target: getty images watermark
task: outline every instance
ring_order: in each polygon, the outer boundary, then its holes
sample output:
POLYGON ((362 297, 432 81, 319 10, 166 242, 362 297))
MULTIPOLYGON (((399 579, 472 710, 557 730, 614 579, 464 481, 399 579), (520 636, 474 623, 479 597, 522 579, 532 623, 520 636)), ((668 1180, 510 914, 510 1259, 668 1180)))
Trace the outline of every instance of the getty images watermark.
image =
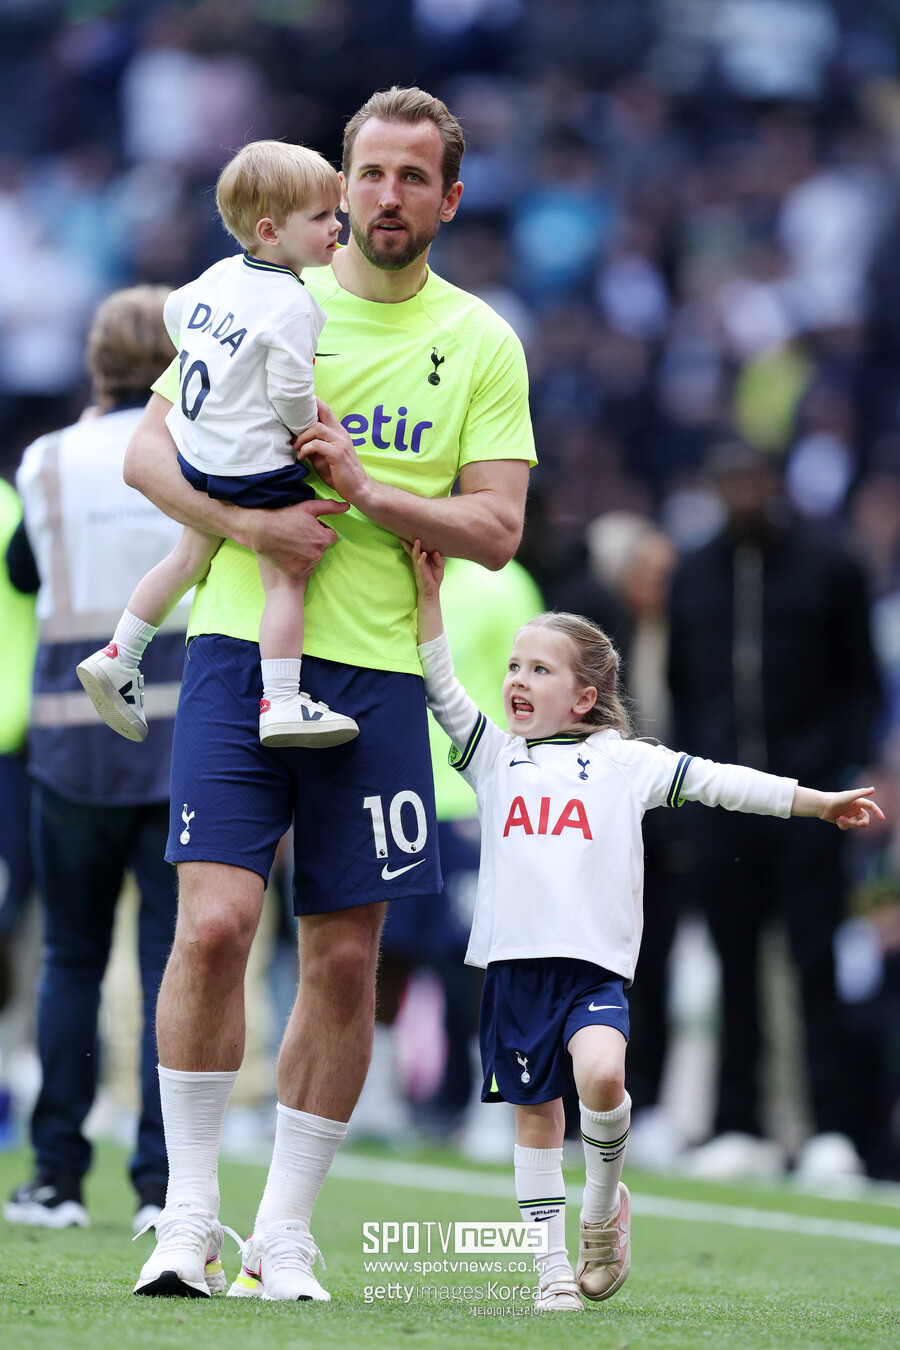
POLYGON ((438 1302, 469 1304, 472 1314, 515 1314, 532 1312, 535 1293, 536 1258, 547 1253, 549 1232, 547 1223, 463 1221, 365 1221, 362 1226, 363 1267, 368 1277, 381 1277, 379 1282, 364 1285, 364 1301, 368 1304, 387 1302, 413 1303, 438 1302), (438 1276, 439 1275, 496 1277, 443 1284, 404 1281, 401 1276, 438 1276), (530 1276, 526 1284, 513 1277, 530 1276))

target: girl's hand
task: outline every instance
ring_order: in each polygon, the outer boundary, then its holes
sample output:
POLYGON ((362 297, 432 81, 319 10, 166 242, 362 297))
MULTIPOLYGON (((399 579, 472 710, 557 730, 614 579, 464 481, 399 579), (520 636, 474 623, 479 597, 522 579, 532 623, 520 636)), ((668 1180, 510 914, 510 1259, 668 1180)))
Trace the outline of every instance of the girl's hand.
POLYGON ((821 792, 823 800, 819 814, 821 819, 834 823, 842 830, 868 827, 871 814, 883 822, 885 818, 883 812, 876 802, 870 798, 875 788, 853 789, 842 792, 821 792))
POLYGON ((419 597, 426 601, 436 599, 444 576, 445 564, 442 555, 436 551, 429 553, 422 549, 421 541, 417 539, 412 543, 401 539, 404 548, 412 559, 419 597))

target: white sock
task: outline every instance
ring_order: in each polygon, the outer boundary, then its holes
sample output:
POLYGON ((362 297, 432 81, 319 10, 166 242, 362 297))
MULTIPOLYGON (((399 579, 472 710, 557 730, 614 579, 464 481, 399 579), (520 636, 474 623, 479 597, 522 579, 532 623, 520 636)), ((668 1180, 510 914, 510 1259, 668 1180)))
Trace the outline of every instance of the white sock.
POLYGON ((133 668, 138 666, 147 646, 157 632, 157 628, 142 620, 126 609, 119 620, 112 639, 117 647, 120 658, 126 666, 133 668))
POLYGON ((169 1172, 166 1205, 195 1203, 217 1215, 219 1208, 219 1192, 217 1171, 222 1125, 237 1071, 196 1072, 172 1070, 159 1065, 160 1092, 169 1172))
POLYGON ((622 1174, 631 1114, 631 1099, 627 1091, 622 1102, 616 1109, 606 1112, 593 1112, 580 1101, 581 1126, 586 1168, 586 1180, 581 1216, 584 1222, 603 1223, 615 1214, 619 1203, 618 1186, 622 1174))
POLYGON ((291 658, 261 659, 264 697, 271 702, 284 701, 296 696, 300 689, 300 678, 301 660, 291 658))
POLYGON ((516 1194, 523 1220, 527 1223, 548 1222, 548 1254, 537 1258, 540 1275, 554 1268, 565 1268, 571 1273, 565 1238, 565 1191, 562 1168, 562 1148, 527 1148, 515 1145, 514 1156, 516 1194))
POLYGON ((279 1102, 277 1108, 275 1143, 266 1185, 257 1215, 254 1233, 258 1232, 268 1224, 290 1220, 299 1220, 309 1225, 314 1204, 339 1146, 347 1131, 347 1124, 286 1107, 279 1102))

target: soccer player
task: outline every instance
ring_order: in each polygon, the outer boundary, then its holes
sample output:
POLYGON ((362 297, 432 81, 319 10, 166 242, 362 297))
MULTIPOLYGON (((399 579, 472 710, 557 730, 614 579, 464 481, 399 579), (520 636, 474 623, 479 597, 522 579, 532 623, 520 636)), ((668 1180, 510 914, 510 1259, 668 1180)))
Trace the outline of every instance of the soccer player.
MULTIPOLYGON (((293 438, 318 419, 313 379, 316 344, 326 316, 302 283, 301 270, 330 263, 341 227, 335 214, 341 194, 338 174, 318 153, 301 146, 265 141, 246 144, 223 168, 215 193, 222 222, 244 251, 220 262, 167 298, 165 324, 179 352, 180 397, 167 414, 182 472, 194 489, 246 507, 277 508, 313 497, 306 466, 295 461, 293 438)), ((105 723, 129 740, 143 741, 147 734, 140 661, 148 644, 177 602, 205 575, 222 538, 186 526, 176 547, 138 583, 109 643, 79 664, 77 675, 105 723)), ((263 694, 259 707, 259 735, 264 745, 324 747, 341 744, 359 734, 357 723, 300 692, 305 577, 289 577, 261 555, 257 560, 266 598, 259 633, 263 694)))
POLYGON ((429 247, 441 223, 453 220, 461 196, 462 129, 442 103, 421 90, 396 88, 373 96, 351 119, 345 131, 342 182, 352 235, 329 269, 308 274, 307 285, 328 315, 317 355, 316 393, 343 414, 340 422, 324 407, 304 446, 318 496, 334 496, 332 530, 316 517, 328 503, 303 503, 274 512, 247 510, 194 493, 181 475, 165 423, 166 403, 178 398, 177 377, 151 402, 129 457, 127 476, 172 516, 226 538, 197 590, 175 737, 172 825, 167 856, 178 865, 180 896, 175 944, 161 989, 157 1017, 161 1087, 170 1169, 166 1206, 135 1293, 201 1295, 223 1288, 217 1162, 222 1121, 244 1047, 243 975, 276 845, 293 818, 301 979, 277 1066, 278 1107, 273 1163, 233 1296, 328 1299, 312 1271, 311 1210, 361 1089, 371 1049, 378 939, 387 898, 431 893, 440 886, 426 712, 415 630, 416 580, 400 539, 422 538, 431 547, 499 569, 512 555, 520 538, 529 465, 533 458, 524 351, 509 327, 482 302, 439 279, 427 266, 429 247), (259 691, 258 638, 262 596, 253 551, 294 576, 308 575, 304 666, 317 693, 356 718, 361 736, 327 755, 261 747, 254 722, 259 691))
POLYGON ((620 1289, 630 1269, 630 1196, 621 1180, 632 1104, 625 1087, 625 1051, 630 1028, 625 987, 633 978, 642 930, 643 851, 640 820, 647 809, 693 800, 760 815, 819 817, 845 828, 868 826, 870 813, 884 819, 868 788, 826 793, 754 770, 675 753, 656 742, 631 739, 629 718, 618 689, 619 654, 601 629, 587 619, 563 613, 546 613, 522 627, 514 640, 502 693, 508 731, 487 720, 455 678, 439 598, 444 560, 412 545, 418 591, 418 638, 429 706, 453 743, 454 764, 476 791, 482 832, 481 863, 467 963, 486 968, 480 1022, 484 1100, 511 1100, 516 1114, 515 1189, 524 1221, 548 1223, 548 1252, 538 1259, 540 1272, 535 1307, 542 1311, 583 1311, 582 1295, 598 1302, 620 1289), (563 1095, 574 1086, 578 1089, 586 1169, 577 1270, 572 1271, 565 1244, 565 1193, 562 1170, 563 1095))

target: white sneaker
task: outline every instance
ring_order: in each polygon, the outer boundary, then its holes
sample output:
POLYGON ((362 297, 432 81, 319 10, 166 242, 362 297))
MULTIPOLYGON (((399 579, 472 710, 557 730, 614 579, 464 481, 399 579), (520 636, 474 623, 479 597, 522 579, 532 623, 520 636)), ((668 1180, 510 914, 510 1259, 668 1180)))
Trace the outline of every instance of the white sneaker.
POLYGON ((614 1215, 605 1223, 580 1222, 579 1260, 576 1269, 576 1279, 585 1297, 598 1302, 615 1294, 627 1279, 630 1269, 630 1192, 621 1181, 618 1186, 619 1206, 614 1215))
POLYGON ((706 1144, 690 1150, 682 1156, 678 1167, 682 1172, 697 1179, 722 1180, 741 1178, 764 1180, 779 1176, 784 1171, 784 1159, 780 1147, 775 1143, 747 1133, 732 1131, 718 1136, 706 1144))
POLYGON ((294 1301, 330 1301, 331 1296, 319 1283, 311 1270, 316 1259, 324 1262, 306 1224, 300 1221, 284 1221, 271 1224, 248 1238, 242 1249, 242 1271, 228 1291, 228 1297, 294 1301))
POLYGON ((342 744, 355 738, 359 733, 358 725, 353 719, 333 711, 326 704, 312 700, 309 695, 302 692, 292 698, 273 702, 263 697, 260 703, 259 734, 261 743, 269 747, 299 746, 309 748, 326 748, 342 744))
POLYGON ((77 676, 102 720, 113 730, 131 741, 141 742, 147 737, 148 727, 144 712, 143 677, 139 669, 125 666, 119 657, 117 645, 111 641, 105 648, 89 656, 76 667, 77 676))
POLYGON ((540 1278, 538 1290, 534 1305, 534 1313, 541 1313, 553 1311, 576 1312, 584 1312, 582 1292, 570 1268, 554 1268, 544 1273, 540 1278))
POLYGON ((814 1136, 806 1141, 799 1153, 793 1178, 798 1183, 811 1186, 861 1178, 865 1175, 865 1167, 851 1139, 846 1135, 836 1132, 826 1132, 814 1136))
POLYGON ((188 1203, 166 1208, 135 1237, 140 1236, 152 1226, 156 1229, 157 1246, 144 1266, 133 1290, 134 1294, 165 1296, 204 1297, 224 1291, 227 1283, 220 1258, 225 1232, 229 1233, 240 1246, 242 1240, 231 1230, 223 1227, 211 1212, 197 1205, 188 1203))

